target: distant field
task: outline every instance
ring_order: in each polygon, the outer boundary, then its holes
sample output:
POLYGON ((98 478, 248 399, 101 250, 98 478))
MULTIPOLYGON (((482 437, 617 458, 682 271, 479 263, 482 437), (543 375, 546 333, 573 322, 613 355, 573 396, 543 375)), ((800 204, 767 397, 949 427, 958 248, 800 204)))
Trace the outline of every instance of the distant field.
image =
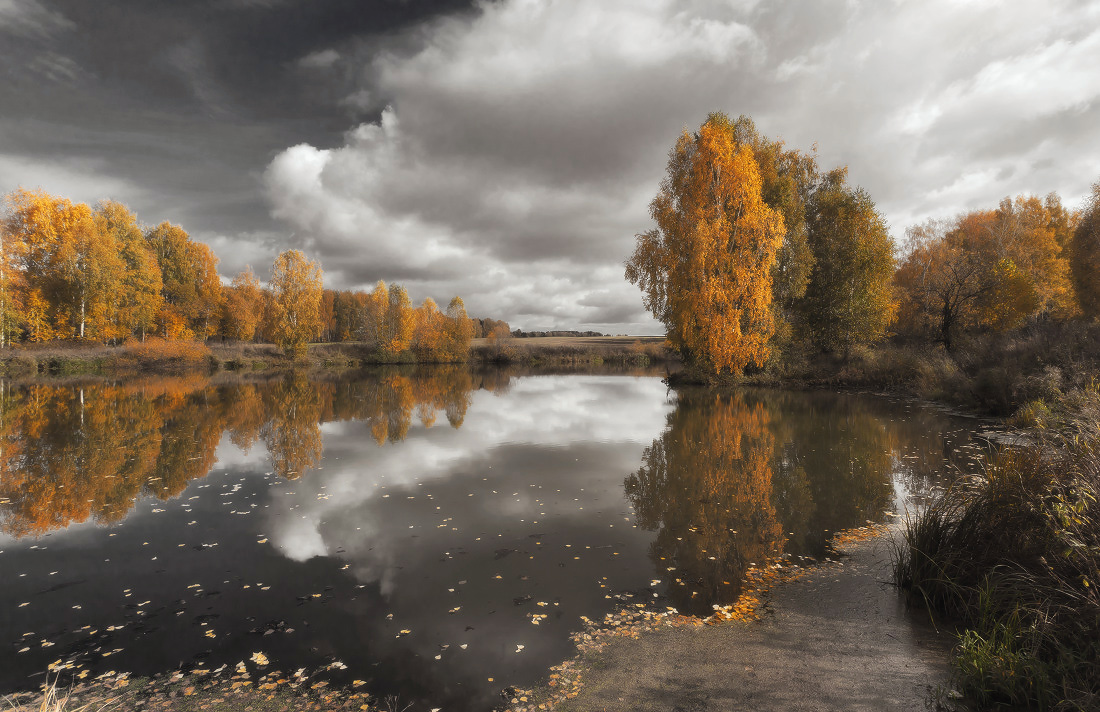
MULTIPOLYGON (((659 344, 664 342, 664 336, 605 336, 601 337, 542 337, 516 338, 508 340, 509 344, 519 347, 547 347, 570 346, 576 347, 593 346, 623 346, 638 342, 645 344, 659 344)), ((488 339, 481 338, 472 340, 472 346, 481 346, 488 344, 488 339)))

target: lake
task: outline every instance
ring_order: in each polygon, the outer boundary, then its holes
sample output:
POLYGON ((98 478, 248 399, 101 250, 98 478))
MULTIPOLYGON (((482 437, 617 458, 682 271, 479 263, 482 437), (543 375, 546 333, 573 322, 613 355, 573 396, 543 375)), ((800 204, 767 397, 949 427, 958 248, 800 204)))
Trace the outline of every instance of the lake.
POLYGON ((796 562, 826 556, 830 534, 903 512, 958 470, 972 471, 987 449, 975 433, 979 423, 926 405, 881 397, 816 392, 668 390, 657 372, 527 375, 517 372, 439 367, 396 369, 312 380, 304 375, 157 378, 0 386, 0 693, 36 688, 51 663, 78 677, 125 670, 140 675, 231 666, 261 651, 279 671, 304 668, 335 685, 357 684, 374 694, 447 710, 483 709, 499 703, 502 687, 532 685, 574 651, 568 633, 627 602, 706 615, 713 605, 736 601, 746 567, 786 553, 796 562))

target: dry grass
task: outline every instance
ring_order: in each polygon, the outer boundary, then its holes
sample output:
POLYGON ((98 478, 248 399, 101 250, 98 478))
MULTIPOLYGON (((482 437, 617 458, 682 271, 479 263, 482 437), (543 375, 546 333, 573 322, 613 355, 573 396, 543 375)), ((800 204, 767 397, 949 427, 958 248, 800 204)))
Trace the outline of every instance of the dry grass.
POLYGON ((130 340, 115 357, 112 366, 127 370, 141 370, 165 373, 185 372, 211 367, 211 350, 204 343, 187 340, 167 340, 159 338, 148 338, 144 341, 130 340))
POLYGON ((36 695, 25 695, 17 697, 7 697, 2 700, 11 712, 101 712, 107 710, 113 706, 116 700, 109 697, 85 701, 76 699, 71 688, 65 689, 59 689, 56 678, 43 685, 42 691, 36 695))
POLYGON ((1100 502, 1100 454, 1095 443, 1067 442, 1063 453, 1052 457, 1050 447, 1002 451, 979 476, 962 480, 907 522, 904 542, 897 551, 896 582, 929 609, 963 622, 955 665, 958 689, 980 706, 1017 705, 1039 709, 1075 710, 1100 708, 1100 502))
POLYGON ((677 356, 666 347, 663 337, 533 337, 529 338, 475 339, 471 347, 471 360, 483 363, 535 365, 540 366, 578 366, 611 363, 627 365, 643 365, 678 361, 677 356))

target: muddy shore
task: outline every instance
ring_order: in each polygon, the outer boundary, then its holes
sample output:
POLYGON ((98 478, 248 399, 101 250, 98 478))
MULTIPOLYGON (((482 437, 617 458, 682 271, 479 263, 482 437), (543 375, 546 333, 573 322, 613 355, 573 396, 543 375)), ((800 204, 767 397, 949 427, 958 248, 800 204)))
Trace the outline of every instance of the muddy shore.
POLYGON ((908 710, 925 708, 929 700, 947 690, 949 653, 954 639, 949 630, 935 629, 922 609, 907 609, 891 580, 890 532, 869 539, 841 545, 839 557, 774 586, 763 594, 763 613, 759 619, 701 626, 669 625, 639 636, 610 638, 602 651, 583 654, 577 662, 582 682, 577 696, 553 707, 563 712, 676 710, 687 712, 718 710, 908 710))

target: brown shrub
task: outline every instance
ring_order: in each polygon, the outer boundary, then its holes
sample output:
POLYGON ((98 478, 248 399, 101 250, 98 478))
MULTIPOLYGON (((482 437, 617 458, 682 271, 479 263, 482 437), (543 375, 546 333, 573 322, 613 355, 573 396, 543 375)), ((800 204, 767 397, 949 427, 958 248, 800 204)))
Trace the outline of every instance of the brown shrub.
POLYGON ((119 367, 158 372, 177 372, 197 370, 210 367, 212 363, 212 355, 210 350, 204 343, 188 340, 169 340, 153 337, 143 341, 131 340, 126 343, 116 359, 116 363, 119 367))

